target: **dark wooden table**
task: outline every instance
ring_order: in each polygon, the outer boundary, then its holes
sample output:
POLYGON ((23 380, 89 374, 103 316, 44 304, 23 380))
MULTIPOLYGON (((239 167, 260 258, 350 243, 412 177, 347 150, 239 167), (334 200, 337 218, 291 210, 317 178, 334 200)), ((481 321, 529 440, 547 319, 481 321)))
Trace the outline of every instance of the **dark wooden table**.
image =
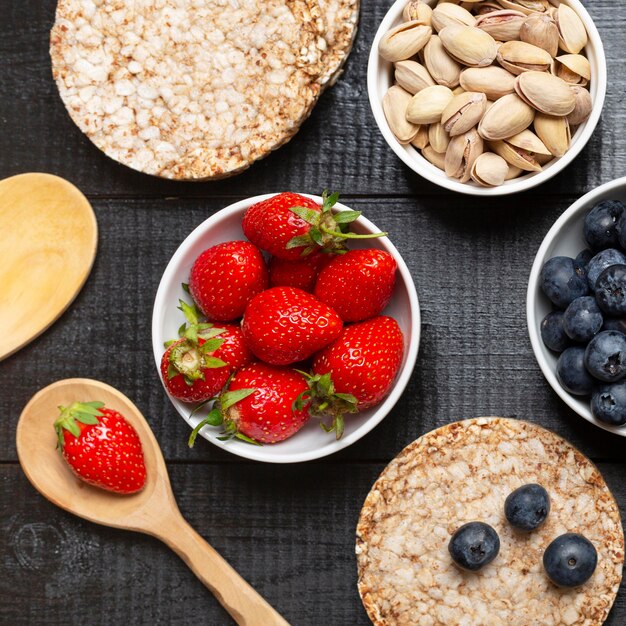
MULTIPOLYGON (((0 24, 0 177, 35 170, 65 176, 89 196, 101 228, 98 256, 88 283, 68 312, 44 335, 0 365, 0 558, 0 624, 228 624, 230 620, 214 598, 172 552, 152 538, 95 526, 56 509, 31 488, 17 462, 13 433, 21 409, 36 390, 58 379, 77 376, 100 378, 125 392, 145 413, 163 449, 182 513, 292 624, 318 626, 368 624, 356 590, 354 531, 359 509, 373 481, 392 457, 421 434, 454 420, 481 415, 514 416, 535 421, 566 437, 597 462, 626 516, 626 440, 597 429, 566 408, 545 381, 531 351, 525 320, 526 284, 534 254, 551 224, 575 199, 600 184, 626 174, 625 55, 626 3, 607 0, 585 2, 601 33, 609 63, 609 91, 601 123, 587 147, 567 170, 537 190, 519 196, 486 200, 446 193, 403 166, 382 140, 369 109, 365 80, 368 49, 390 1, 364 0, 359 36, 341 81, 325 95, 297 136, 285 147, 234 180, 208 184, 184 184, 162 181, 135 173, 107 159, 84 138, 67 116, 52 80, 47 47, 55 0, 2 0, 0 24), (343 201, 366 215, 388 232, 412 270, 423 314, 422 339, 417 367, 401 401, 381 425, 349 449, 318 462, 280 466, 252 463, 221 451, 203 440, 191 451, 187 448, 188 427, 170 405, 155 371, 150 342, 151 309, 159 279, 173 251, 194 227, 225 205, 253 194, 285 190, 319 193, 325 186, 341 191, 343 201)), ((626 623, 626 592, 624 588, 606 624, 622 626, 626 623)))

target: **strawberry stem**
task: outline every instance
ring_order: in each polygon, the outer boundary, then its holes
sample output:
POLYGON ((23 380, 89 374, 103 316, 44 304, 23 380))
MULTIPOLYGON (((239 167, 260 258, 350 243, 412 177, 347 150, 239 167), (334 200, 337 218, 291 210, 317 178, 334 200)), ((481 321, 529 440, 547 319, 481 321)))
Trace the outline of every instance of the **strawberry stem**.
POLYGON ((60 416, 54 423, 54 427, 58 438, 57 448, 61 450, 64 445, 64 431, 68 431, 77 438, 80 437, 81 430, 77 422, 87 425, 99 424, 99 418, 104 414, 99 410, 104 407, 104 403, 97 401, 83 403, 75 402, 68 407, 59 406, 60 416))

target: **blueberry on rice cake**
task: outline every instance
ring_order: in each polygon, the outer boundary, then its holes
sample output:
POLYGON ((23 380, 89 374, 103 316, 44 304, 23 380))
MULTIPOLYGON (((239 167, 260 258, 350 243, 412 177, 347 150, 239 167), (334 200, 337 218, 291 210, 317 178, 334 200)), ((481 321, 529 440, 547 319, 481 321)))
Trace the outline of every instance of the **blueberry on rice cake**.
POLYGON ((624 539, 619 511, 614 499, 597 468, 575 448, 551 432, 525 421, 499 418, 480 418, 454 423, 428 433, 404 449, 384 470, 365 500, 357 528, 358 588, 368 615, 375 625, 452 626, 596 626, 604 623, 619 589, 624 561, 624 539), (555 537, 570 532, 583 534, 597 550, 597 566, 590 580, 574 589, 560 589, 549 580, 543 568, 542 554, 555 537), (481 521, 495 528, 501 543, 497 557, 478 572, 465 572, 453 563, 447 548, 451 537, 460 526, 471 521, 481 521), (530 534, 517 531, 505 520, 504 505, 507 496, 522 485, 532 483, 543 485, 549 493, 552 506, 545 522, 530 534))

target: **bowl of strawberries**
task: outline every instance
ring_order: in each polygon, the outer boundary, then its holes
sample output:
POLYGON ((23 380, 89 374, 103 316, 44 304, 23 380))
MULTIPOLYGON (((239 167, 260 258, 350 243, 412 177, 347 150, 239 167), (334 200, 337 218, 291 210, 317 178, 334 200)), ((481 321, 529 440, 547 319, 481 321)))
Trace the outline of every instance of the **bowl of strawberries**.
POLYGON ((152 319, 153 350, 158 373, 174 407, 192 428, 188 444, 193 445, 198 435, 239 456, 259 461, 280 463, 301 462, 329 455, 354 443, 381 422, 400 398, 414 370, 420 339, 420 310, 415 286, 407 266, 387 235, 356 211, 338 203, 338 194, 309 195, 289 192, 252 197, 223 208, 197 227, 182 243, 169 262, 157 290, 152 319))

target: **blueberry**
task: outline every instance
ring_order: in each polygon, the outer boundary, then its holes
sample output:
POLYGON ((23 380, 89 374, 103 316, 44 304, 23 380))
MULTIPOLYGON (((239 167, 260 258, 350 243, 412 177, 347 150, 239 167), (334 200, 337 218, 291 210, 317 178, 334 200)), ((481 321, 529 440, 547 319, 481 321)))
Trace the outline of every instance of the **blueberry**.
POLYGON ((575 346, 566 349, 561 355, 558 360, 556 370, 557 379, 563 388, 570 393, 577 395, 584 396, 590 394, 594 385, 594 381, 592 377, 586 369, 584 360, 585 354, 585 348, 580 346, 575 346))
POLYGON ((571 339, 567 336, 563 327, 563 318, 564 314, 561 310, 548 313, 541 323, 540 329, 543 342, 549 349, 560 353, 571 345, 571 339))
POLYGON ((577 267, 586 268, 590 260, 593 258, 594 254, 590 249, 585 249, 580 252, 577 256, 574 261, 577 267))
POLYGON ((602 313, 593 295, 584 297, 578 298, 571 303, 566 310, 563 317, 563 328, 566 334, 572 339, 577 342, 586 343, 596 334, 600 331, 603 324, 603 318, 602 313))
POLYGON ((608 248, 615 247, 618 243, 617 223, 624 213, 625 207, 620 201, 604 200, 595 205, 585 217, 583 231, 584 237, 590 248, 597 250, 602 250, 608 248))
POLYGON ((626 265, 612 265, 604 270, 597 279, 595 287, 596 298, 599 306, 606 313, 613 315, 621 315, 626 314, 626 265))
POLYGON ((469 522, 457 529, 451 538, 448 547, 449 553, 456 564, 462 568, 471 571, 477 571, 495 559, 499 552, 500 542, 498 534, 490 525, 482 522, 469 522))
POLYGON ((602 330, 611 330, 619 332, 626 334, 626 317, 618 318, 610 318, 606 317, 603 326, 602 330))
POLYGON ((544 523, 550 510, 550 499, 546 490, 540 484, 526 484, 514 491, 506 498, 504 508, 506 517, 508 521, 514 528, 524 531, 531 531, 536 529, 544 523))
POLYGON ((582 585, 591 577, 597 566, 597 551, 591 542, 582 535, 573 533, 566 533, 556 538, 546 549, 543 556, 543 564, 547 575, 556 586, 570 588, 582 585))
POLYGON ((626 256, 621 252, 615 249, 608 249, 600 252, 591 259, 586 269, 588 282, 589 286, 592 291, 595 291, 596 282, 600 274, 609 266, 619 264, 626 264, 626 256))
POLYGON ((555 305, 564 309, 574 300, 579 297, 587 295, 589 290, 586 280, 586 274, 584 268, 577 268, 574 263, 574 260, 568 257, 553 257, 546 262, 541 270, 540 279, 540 285, 542 290, 555 305))
POLYGON ((617 383, 601 385, 594 390, 591 401, 591 410, 593 415, 599 420, 614 426, 620 426, 626 424, 626 381, 622 381, 617 383))
POLYGON ((622 379, 626 374, 626 335, 615 331, 602 331, 593 338, 588 345, 585 351, 584 362, 586 367, 590 374, 596 378, 605 382, 616 382, 622 379))

